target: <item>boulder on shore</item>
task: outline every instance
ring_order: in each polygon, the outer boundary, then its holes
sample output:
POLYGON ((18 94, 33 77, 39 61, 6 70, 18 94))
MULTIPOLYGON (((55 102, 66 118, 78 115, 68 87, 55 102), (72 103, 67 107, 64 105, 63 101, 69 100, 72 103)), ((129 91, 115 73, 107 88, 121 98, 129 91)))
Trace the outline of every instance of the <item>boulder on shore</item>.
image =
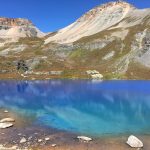
POLYGON ((1 120, 0 119, 0 123, 13 122, 14 122, 16 121, 12 118, 5 118, 1 120))
POLYGON ((136 137, 132 135, 128 138, 127 144, 131 147, 134 148, 142 148, 143 146, 143 145, 142 141, 141 141, 136 137))
POLYGON ((0 145, 0 150, 17 150, 17 146, 13 146, 8 148, 9 147, 5 147, 2 145, 0 145))
POLYGON ((89 75, 90 75, 93 80, 102 80, 103 79, 103 75, 101 74, 96 70, 89 70, 85 72, 89 75))
POLYGON ((20 141, 20 144, 25 143, 28 141, 23 137, 20 141))
POLYGON ((91 140, 93 139, 85 136, 84 136, 78 136, 77 138, 80 140, 87 142, 93 141, 91 140))
POLYGON ((95 75, 91 75, 92 79, 97 80, 102 80, 103 76, 104 75, 98 74, 93 74, 95 75))
POLYGON ((0 123, 0 129, 3 129, 11 127, 14 125, 11 123, 0 123))

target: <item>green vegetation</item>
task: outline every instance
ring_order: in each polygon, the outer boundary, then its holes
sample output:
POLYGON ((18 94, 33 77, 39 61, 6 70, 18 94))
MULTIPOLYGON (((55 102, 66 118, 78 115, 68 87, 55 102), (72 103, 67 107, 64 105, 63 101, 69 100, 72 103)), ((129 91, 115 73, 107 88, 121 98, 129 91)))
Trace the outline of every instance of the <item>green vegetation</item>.
POLYGON ((72 52, 71 53, 69 56, 69 58, 78 58, 83 57, 81 58, 85 57, 85 55, 89 52, 86 50, 81 49, 77 49, 72 52))
POLYGON ((34 68, 35 70, 39 70, 43 68, 44 68, 44 61, 41 60, 39 64, 37 64, 34 68))
POLYGON ((124 74, 114 73, 108 73, 104 75, 104 79, 108 80, 117 79, 117 80, 122 79, 126 79, 126 76, 124 74))

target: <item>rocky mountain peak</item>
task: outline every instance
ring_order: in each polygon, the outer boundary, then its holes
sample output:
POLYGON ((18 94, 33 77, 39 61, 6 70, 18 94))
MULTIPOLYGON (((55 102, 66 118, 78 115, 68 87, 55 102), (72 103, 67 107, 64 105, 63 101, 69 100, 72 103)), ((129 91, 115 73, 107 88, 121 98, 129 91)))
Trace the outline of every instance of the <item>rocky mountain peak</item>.
POLYGON ((33 25, 32 22, 27 19, 15 18, 10 18, 0 17, 0 25, 3 26, 24 26, 33 25))
POLYGON ((109 2, 105 4, 103 4, 97 7, 102 7, 100 8, 105 9, 115 6, 130 7, 133 8, 135 7, 129 3, 126 2, 121 0, 117 0, 119 1, 115 1, 109 2))
POLYGON ((120 1, 115 1, 104 4, 96 7, 92 9, 79 18, 79 19, 67 27, 60 30, 53 36, 47 39, 46 40, 46 44, 52 41, 58 43, 71 43, 85 36, 89 36, 97 33, 111 27, 112 26, 118 23, 125 18, 128 14, 132 13, 132 11, 136 10, 135 7, 128 3, 124 1, 122 1, 118 0, 120 1))
POLYGON ((12 18, 0 17, 0 38, 3 39, 13 39, 13 41, 15 41, 22 37, 41 37, 45 35, 45 34, 40 31, 37 27, 33 25, 33 23, 27 19, 17 18, 12 18))
POLYGON ((131 9, 135 9, 136 8, 132 5, 124 1, 120 0, 117 1, 114 1, 100 5, 92 9, 81 17, 78 21, 79 21, 79 22, 84 20, 84 21, 90 18, 95 17, 95 16, 100 14, 103 13, 108 13, 106 12, 110 10, 111 9, 115 9, 113 10, 119 9, 121 14, 124 10, 124 12, 131 9), (121 10, 122 8, 122 12, 121 10))

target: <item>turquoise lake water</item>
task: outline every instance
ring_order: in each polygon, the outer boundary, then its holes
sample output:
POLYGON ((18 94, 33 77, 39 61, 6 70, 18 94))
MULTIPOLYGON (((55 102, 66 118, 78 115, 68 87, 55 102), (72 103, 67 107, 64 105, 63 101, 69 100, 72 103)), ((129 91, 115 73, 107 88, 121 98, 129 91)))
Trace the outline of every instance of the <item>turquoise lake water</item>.
POLYGON ((113 135, 140 134, 150 134, 150 81, 111 81, 97 82, 78 80, 52 80, 50 81, 0 81, 0 107, 10 110, 18 114, 29 117, 32 116, 34 119, 32 124, 41 125, 72 132, 91 136, 113 135))

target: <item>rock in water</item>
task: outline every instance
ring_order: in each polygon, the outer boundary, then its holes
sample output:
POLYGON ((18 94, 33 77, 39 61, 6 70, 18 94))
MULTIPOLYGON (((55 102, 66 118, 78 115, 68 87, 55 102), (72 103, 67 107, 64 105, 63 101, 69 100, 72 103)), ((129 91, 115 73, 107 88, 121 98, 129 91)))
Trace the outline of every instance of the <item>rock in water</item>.
POLYGON ((0 129, 3 129, 11 127, 14 125, 11 123, 0 123, 0 129))
POLYGON ((143 147, 143 143, 136 137, 132 135, 128 138, 127 144, 133 148, 142 148, 143 147))
POLYGON ((25 143, 27 141, 24 137, 20 140, 20 144, 23 143, 25 143))
POLYGON ((91 138, 84 136, 78 136, 77 138, 80 140, 87 142, 92 141, 92 138, 91 138))
POLYGON ((1 120, 0 119, 0 123, 10 122, 14 122, 16 121, 12 118, 5 118, 1 120))

